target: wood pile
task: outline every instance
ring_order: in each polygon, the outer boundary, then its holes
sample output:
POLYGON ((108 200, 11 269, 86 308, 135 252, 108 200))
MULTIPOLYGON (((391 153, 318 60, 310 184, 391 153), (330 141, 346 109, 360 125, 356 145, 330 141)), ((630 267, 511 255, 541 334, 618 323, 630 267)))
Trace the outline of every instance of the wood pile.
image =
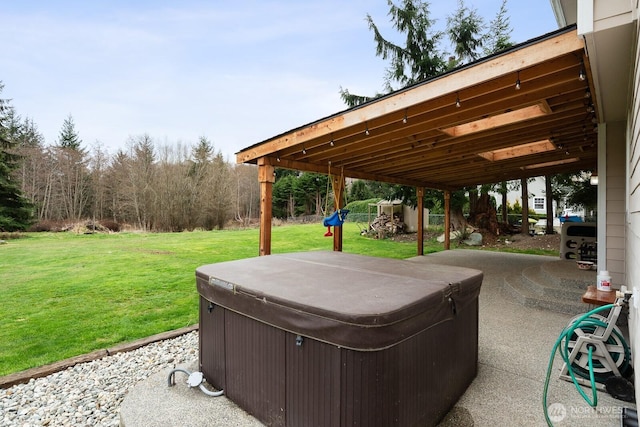
POLYGON ((380 239, 391 235, 399 234, 404 232, 405 225, 397 215, 393 215, 393 219, 383 212, 371 222, 370 226, 370 230, 376 233, 380 239))

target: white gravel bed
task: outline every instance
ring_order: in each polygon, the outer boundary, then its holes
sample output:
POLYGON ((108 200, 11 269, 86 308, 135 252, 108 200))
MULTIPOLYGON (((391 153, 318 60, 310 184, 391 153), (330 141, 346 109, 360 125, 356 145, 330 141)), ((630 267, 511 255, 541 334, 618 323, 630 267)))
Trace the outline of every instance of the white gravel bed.
POLYGON ((171 368, 198 358, 198 332, 194 331, 179 337, 154 343, 129 352, 120 353, 87 363, 83 363, 45 377, 31 380, 27 383, 0 390, 0 425, 25 427, 46 426, 119 426, 119 416, 120 406, 127 391, 156 372, 166 368, 171 368))

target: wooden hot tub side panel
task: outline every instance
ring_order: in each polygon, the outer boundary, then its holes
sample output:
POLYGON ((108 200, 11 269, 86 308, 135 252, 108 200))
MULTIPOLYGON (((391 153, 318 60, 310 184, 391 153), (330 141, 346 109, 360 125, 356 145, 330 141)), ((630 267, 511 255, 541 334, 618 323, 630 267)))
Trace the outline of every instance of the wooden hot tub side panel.
POLYGON ((199 321, 199 353, 200 369, 209 383, 219 390, 226 389, 226 383, 225 379, 226 371, 225 338, 225 332, 224 328, 218 325, 225 325, 225 314, 226 310, 221 307, 217 306, 201 296, 200 300, 199 321), (202 330, 206 331, 207 336, 204 340, 202 334, 202 330))
POLYGON ((287 373, 286 387, 287 403, 286 426, 340 426, 341 378, 341 353, 340 348, 311 339, 305 338, 300 346, 296 344, 297 335, 287 332, 286 353, 287 373))
POLYGON ((208 312, 209 302, 202 297, 201 306, 205 314, 201 317, 201 366, 207 380, 216 386, 222 374, 226 395, 268 426, 349 426, 354 425, 385 426, 436 425, 455 404, 477 374, 478 346, 478 304, 476 300, 463 307, 452 320, 443 321, 392 347, 378 351, 355 351, 304 337, 301 346, 296 343, 297 335, 262 323, 219 306, 208 312), (211 348, 213 339, 217 340, 218 349, 211 348))

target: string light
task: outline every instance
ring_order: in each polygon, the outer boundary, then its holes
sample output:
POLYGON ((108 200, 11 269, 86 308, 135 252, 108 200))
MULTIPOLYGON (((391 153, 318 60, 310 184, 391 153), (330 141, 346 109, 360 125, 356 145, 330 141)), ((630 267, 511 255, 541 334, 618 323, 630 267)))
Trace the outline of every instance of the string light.
POLYGON ((515 90, 520 90, 521 86, 521 82, 519 76, 519 70, 517 73, 517 78, 515 86, 515 90))
POLYGON ((581 67, 579 75, 579 80, 581 81, 585 81, 586 79, 586 75, 584 67, 584 63, 582 61, 581 63, 581 67))
POLYGON ((456 94, 456 101, 455 105, 458 109, 459 108, 461 107, 461 103, 458 92, 456 94))
POLYGON ((302 154, 305 155, 307 154, 305 147, 303 145, 302 154))
POLYGON ((368 128, 368 124, 365 123, 365 135, 369 136, 370 133, 368 128))
POLYGON ((407 123, 407 111, 405 110, 404 116, 402 121, 404 125, 405 124, 407 123))

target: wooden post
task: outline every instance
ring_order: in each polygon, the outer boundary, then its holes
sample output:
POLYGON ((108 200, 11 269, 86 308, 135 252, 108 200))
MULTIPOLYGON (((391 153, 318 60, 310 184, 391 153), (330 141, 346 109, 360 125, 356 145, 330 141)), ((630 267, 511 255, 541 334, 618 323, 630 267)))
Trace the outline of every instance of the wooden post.
POLYGON ((450 228, 451 224, 450 213, 450 202, 451 194, 449 190, 445 190, 444 193, 445 207, 444 205, 445 216, 444 220, 445 224, 444 223, 445 232, 444 249, 449 251, 450 247, 450 228))
MULTIPOLYGON (((344 177, 333 176, 332 178, 334 182, 333 185, 335 201, 335 206, 336 210, 343 208, 343 193, 345 185, 344 177)), ((333 250, 341 252, 343 247, 343 230, 342 226, 334 226, 333 245, 333 250)))
POLYGON ((270 163, 269 158, 262 158, 258 159, 258 177, 260 185, 260 224, 259 247, 259 256, 271 255, 271 239, 272 217, 272 187, 275 180, 275 173, 274 168, 270 163))
POLYGON ((417 195, 417 210, 418 208, 417 217, 417 255, 421 257, 424 253, 424 187, 417 187, 416 191, 417 195))

